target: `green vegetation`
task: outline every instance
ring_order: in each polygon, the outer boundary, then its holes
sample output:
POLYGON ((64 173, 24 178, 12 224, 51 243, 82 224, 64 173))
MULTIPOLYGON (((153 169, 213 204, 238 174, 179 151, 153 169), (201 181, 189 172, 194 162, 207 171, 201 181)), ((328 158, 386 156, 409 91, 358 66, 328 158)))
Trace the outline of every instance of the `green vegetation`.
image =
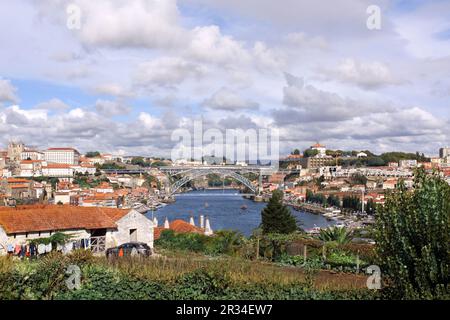
POLYGON ((231 178, 227 177, 225 179, 219 175, 217 174, 211 174, 207 175, 208 182, 208 186, 211 187, 216 187, 229 186, 231 185, 233 181, 231 178))
POLYGON ((156 241, 156 245, 164 249, 177 250, 182 250, 196 252, 210 255, 229 254, 229 255, 233 254, 235 249, 244 241, 244 237, 239 232, 224 230, 216 232, 215 237, 210 237, 202 234, 190 233, 184 233, 176 234, 171 230, 164 230, 161 234, 159 239, 156 241))
POLYGON ((88 158, 91 158, 100 157, 101 153, 100 155, 100 152, 96 151, 92 151, 88 152, 84 155, 88 158))
POLYGON ((283 192, 279 190, 274 190, 268 204, 261 212, 262 220, 261 226, 264 233, 277 233, 286 234, 291 233, 297 230, 297 227, 295 217, 291 214, 290 210, 287 206, 283 204, 283 192))
POLYGON ((389 277, 389 292, 394 298, 423 299, 448 297, 449 293, 450 235, 450 186, 436 174, 426 175, 423 170, 417 170, 415 177, 415 187, 413 191, 408 191, 403 184, 399 185, 396 191, 388 194, 385 205, 377 210, 376 237, 378 254, 381 268, 389 277))
POLYGON ((314 193, 310 190, 308 189, 306 193, 306 201, 309 202, 316 203, 324 205, 327 205, 327 199, 324 194, 320 193, 314 193))
POLYGON ((150 167, 151 165, 152 164, 148 161, 147 161, 142 157, 133 157, 131 161, 131 164, 140 166, 141 167, 150 167))
POLYGON ((357 196, 345 196, 342 201, 343 203, 342 207, 345 209, 350 209, 354 211, 361 211, 362 207, 361 201, 359 197, 357 196))
POLYGON ((341 202, 338 196, 334 195, 329 195, 327 199, 327 204, 330 206, 336 207, 340 207, 341 206, 341 202))
POLYGON ((39 260, 17 262, 5 257, 0 258, 0 300, 15 299, 56 299, 60 300, 77 299, 100 300, 143 300, 147 299, 156 300, 179 299, 195 300, 202 299, 269 299, 374 299, 377 295, 363 288, 361 278, 356 285, 354 276, 347 277, 339 284, 332 282, 332 275, 325 273, 319 274, 316 280, 308 278, 308 274, 300 270, 231 258, 209 260, 190 255, 176 256, 168 258, 152 258, 148 259, 132 258, 114 259, 96 258, 83 251, 76 251, 66 256, 56 253, 52 253, 39 260), (81 272, 81 287, 77 290, 70 290, 66 284, 68 265, 77 265, 81 272))
POLYGON ((306 149, 303 154, 305 158, 306 157, 312 157, 316 156, 319 152, 318 150, 312 149, 306 149))
POLYGON ((335 242, 339 244, 344 244, 349 243, 352 239, 352 234, 344 228, 338 227, 330 227, 332 228, 323 229, 321 230, 318 238, 323 241, 326 242, 335 242))
POLYGON ((127 168, 123 165, 118 164, 114 162, 112 163, 105 163, 101 165, 97 166, 96 167, 101 170, 118 170, 127 168))

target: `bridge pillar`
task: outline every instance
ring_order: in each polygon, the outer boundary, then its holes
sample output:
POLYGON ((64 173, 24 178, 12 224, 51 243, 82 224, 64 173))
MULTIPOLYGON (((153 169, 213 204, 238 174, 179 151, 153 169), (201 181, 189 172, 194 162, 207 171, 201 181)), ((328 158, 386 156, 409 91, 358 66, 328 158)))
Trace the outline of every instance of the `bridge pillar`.
POLYGON ((262 184, 262 172, 259 173, 258 182, 258 186, 257 195, 260 195, 261 194, 263 189, 262 184))

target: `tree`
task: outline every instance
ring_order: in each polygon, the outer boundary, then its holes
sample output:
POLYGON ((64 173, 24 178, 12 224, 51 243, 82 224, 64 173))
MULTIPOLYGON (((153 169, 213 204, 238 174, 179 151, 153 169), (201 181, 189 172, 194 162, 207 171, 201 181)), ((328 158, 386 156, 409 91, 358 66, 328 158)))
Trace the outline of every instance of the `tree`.
POLYGON ((92 158, 101 156, 100 155, 100 152, 96 151, 89 151, 91 152, 87 152, 85 156, 88 158, 92 158))
POLYGON ((300 150, 298 149, 296 149, 290 154, 295 155, 300 155, 300 150))
POLYGON ((325 242, 335 242, 339 244, 344 244, 349 243, 352 239, 352 233, 344 228, 340 227, 331 227, 329 228, 320 230, 319 239, 325 242))
POLYGON ((334 195, 329 195, 327 199, 327 204, 330 206, 336 207, 340 207, 341 203, 340 205, 340 200, 338 196, 334 195))
POLYGON ((319 152, 318 150, 312 149, 308 149, 306 150, 305 150, 303 155, 305 156, 303 157, 312 157, 316 156, 319 152))
POLYGON ((262 222, 261 226, 264 233, 277 233, 288 234, 293 232, 297 230, 297 227, 295 217, 291 214, 290 210, 287 206, 282 203, 283 197, 283 193, 279 190, 274 190, 268 204, 261 212, 262 218, 262 222))
POLYGON ((428 176, 422 168, 416 171, 413 191, 408 191, 404 184, 400 183, 396 190, 387 194, 384 206, 377 208, 375 234, 377 254, 379 258, 382 272, 388 275, 394 298, 420 299, 449 297, 450 231, 450 187, 436 172, 428 176))

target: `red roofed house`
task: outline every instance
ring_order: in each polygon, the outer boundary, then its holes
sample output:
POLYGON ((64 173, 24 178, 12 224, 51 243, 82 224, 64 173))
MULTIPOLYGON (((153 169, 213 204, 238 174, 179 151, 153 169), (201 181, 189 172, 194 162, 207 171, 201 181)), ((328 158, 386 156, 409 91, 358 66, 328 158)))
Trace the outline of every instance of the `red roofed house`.
POLYGON ((20 245, 28 243, 31 239, 47 238, 57 231, 72 235, 71 240, 90 239, 93 244, 93 251, 102 252, 109 248, 129 242, 143 242, 153 248, 153 239, 154 227, 153 222, 135 210, 128 210, 104 208, 89 208, 64 205, 37 205, 12 208, 4 207, 0 209, 0 254, 5 254, 8 245, 20 245))
POLYGON ((193 217, 191 223, 181 220, 175 220, 169 224, 166 218, 165 226, 161 227, 155 226, 154 231, 154 240, 160 239, 161 233, 165 230, 171 230, 177 233, 195 233, 200 234, 211 235, 212 231, 209 224, 209 220, 206 218, 206 224, 205 228, 197 227, 193 224, 193 217))

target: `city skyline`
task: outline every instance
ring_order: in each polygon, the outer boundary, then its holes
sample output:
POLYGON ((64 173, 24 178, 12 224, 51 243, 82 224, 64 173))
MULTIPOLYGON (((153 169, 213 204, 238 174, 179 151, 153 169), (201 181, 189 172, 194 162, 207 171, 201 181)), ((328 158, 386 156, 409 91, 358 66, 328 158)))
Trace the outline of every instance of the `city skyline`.
POLYGON ((0 128, 3 147, 13 138, 41 148, 53 146, 74 146, 83 152, 97 150, 113 153, 169 157, 174 144, 171 138, 172 131, 182 128, 190 130, 193 120, 202 119, 206 128, 229 129, 276 128, 280 130, 280 155, 288 154, 295 148, 305 149, 318 140, 331 149, 355 150, 421 152, 431 156, 437 155, 440 148, 450 144, 449 98, 450 94, 450 20, 440 13, 450 11, 450 3, 442 1, 337 1, 332 5, 323 1, 309 3, 302 1, 208 1, 198 0, 176 1, 127 1, 127 7, 119 1, 30 1, 0 3, 0 12, 6 13, 0 21, 0 40, 3 45, 0 55, 0 128), (381 8, 381 30, 367 29, 367 9, 373 3, 381 8), (70 29, 67 24, 71 14, 65 11, 70 4, 81 10, 81 28, 70 29))

